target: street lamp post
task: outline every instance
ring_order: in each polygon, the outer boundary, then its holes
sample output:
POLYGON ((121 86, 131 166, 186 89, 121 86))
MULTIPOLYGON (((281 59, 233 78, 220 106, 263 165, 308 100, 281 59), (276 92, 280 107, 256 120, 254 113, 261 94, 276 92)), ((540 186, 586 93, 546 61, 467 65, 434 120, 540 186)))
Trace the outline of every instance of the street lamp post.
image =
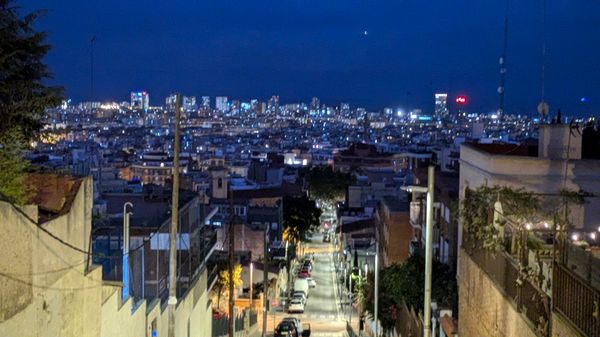
POLYGON ((129 251, 130 245, 129 222, 129 217, 132 213, 127 211, 127 207, 133 207, 133 204, 130 202, 125 202, 123 206, 123 236, 122 259, 122 282, 123 280, 122 297, 124 302, 129 296, 129 251))
POLYGON ((375 264, 375 282, 374 286, 375 290, 374 307, 375 331, 375 337, 379 337, 378 334, 379 330, 378 313, 378 308, 379 286, 379 243, 380 242, 376 241, 375 264))
POLYGON ((428 168, 428 187, 416 186, 410 186, 403 188, 409 192, 416 192, 427 193, 426 200, 427 204, 426 215, 426 234, 425 257, 425 270, 424 293, 424 337, 431 337, 431 293, 432 271, 433 243, 433 213, 434 189, 435 167, 431 165, 428 168))
POLYGON ((252 309, 253 305, 253 262, 251 262, 250 265, 250 287, 249 291, 250 299, 250 306, 252 309))

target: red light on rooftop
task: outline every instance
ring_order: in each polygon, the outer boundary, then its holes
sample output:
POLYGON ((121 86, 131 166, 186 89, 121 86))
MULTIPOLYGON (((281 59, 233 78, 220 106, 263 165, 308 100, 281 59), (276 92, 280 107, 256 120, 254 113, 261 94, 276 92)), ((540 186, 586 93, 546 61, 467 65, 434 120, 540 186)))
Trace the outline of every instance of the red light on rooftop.
POLYGON ((461 95, 456 97, 455 102, 460 105, 466 105, 467 103, 467 97, 463 95, 461 95))

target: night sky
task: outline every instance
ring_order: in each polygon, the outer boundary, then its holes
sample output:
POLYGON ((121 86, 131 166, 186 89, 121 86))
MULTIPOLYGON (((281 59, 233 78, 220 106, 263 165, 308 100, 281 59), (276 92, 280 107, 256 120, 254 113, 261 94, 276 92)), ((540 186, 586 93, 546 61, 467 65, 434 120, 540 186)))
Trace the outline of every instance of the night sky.
MULTIPOLYGON (((470 98, 469 111, 488 112, 497 109, 498 61, 502 48, 505 1, 445 0, 404 0, 388 1, 366 0, 269 0, 162 1, 86 0, 19 0, 18 4, 26 10, 46 8, 48 13, 37 23, 37 28, 48 31, 53 49, 46 58, 58 84, 65 86, 68 96, 77 102, 90 99, 90 37, 96 36, 95 69, 95 96, 97 100, 127 100, 129 91, 140 89, 150 91, 150 104, 164 104, 164 97, 175 90, 188 95, 226 95, 233 98, 265 100, 278 93, 282 102, 309 101, 312 96, 318 96, 324 104, 334 105, 342 101, 376 110, 387 106, 420 107, 427 111, 433 110, 433 93, 438 90, 447 91, 450 95, 465 94, 470 98)), ((561 107, 564 115, 597 113, 600 109, 600 0, 554 0, 547 3, 547 26, 546 97, 552 112, 561 107)), ((524 1, 510 0, 506 110, 510 113, 532 114, 541 98, 541 57, 543 29, 542 0, 524 1)))

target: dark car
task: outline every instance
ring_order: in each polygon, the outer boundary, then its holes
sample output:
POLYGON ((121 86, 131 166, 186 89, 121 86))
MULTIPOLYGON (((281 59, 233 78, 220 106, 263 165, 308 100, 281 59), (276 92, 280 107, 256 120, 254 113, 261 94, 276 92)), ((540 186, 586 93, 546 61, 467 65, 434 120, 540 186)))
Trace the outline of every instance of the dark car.
POLYGON ((275 330, 274 337, 299 337, 298 335, 298 331, 294 323, 290 321, 286 321, 284 320, 278 324, 275 330))

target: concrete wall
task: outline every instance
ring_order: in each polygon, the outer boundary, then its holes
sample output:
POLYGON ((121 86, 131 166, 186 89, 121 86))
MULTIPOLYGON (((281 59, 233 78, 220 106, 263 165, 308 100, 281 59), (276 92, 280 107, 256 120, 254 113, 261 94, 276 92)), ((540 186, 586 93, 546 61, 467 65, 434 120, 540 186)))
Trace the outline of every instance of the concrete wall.
POLYGON ((536 337, 534 330, 516 310, 513 304, 509 302, 490 279, 470 258, 461 248, 460 256, 459 303, 460 320, 459 325, 459 336, 464 337, 536 337))
POLYGON ((584 337, 584 336, 572 328, 570 324, 559 315, 560 314, 552 313, 552 337, 584 337))
MULTIPOLYGON (((4 275, 0 277, 1 311, 0 336, 99 336, 100 326, 98 318, 102 295, 101 269, 93 268, 87 273, 87 255, 68 247, 49 235, 16 211, 8 203, 0 203, 0 228, 2 232, 0 239, 1 270, 4 275)), ((84 251, 89 250, 89 236, 91 225, 92 191, 91 178, 84 178, 77 190, 68 212, 40 225, 44 229, 73 246, 84 251)), ((23 208, 29 217, 37 222, 37 206, 31 206, 23 208)))
MULTIPOLYGON (((142 337, 151 336, 151 323, 156 319, 159 336, 167 336, 168 311, 155 301, 150 307, 144 300, 134 309, 131 299, 121 304, 121 284, 102 281, 102 270, 100 266, 92 266, 87 270, 87 255, 67 247, 45 233, 6 203, 0 203, 0 269, 0 337, 103 337, 124 336, 142 337)), ((42 227, 62 240, 84 251, 89 249, 92 203, 92 191, 91 178, 81 179, 81 184, 72 202, 69 212, 43 223, 42 227)), ((194 285, 179 301, 176 313, 176 336, 210 337, 212 333, 211 306, 206 289, 207 273, 204 269, 194 285)), ((25 214, 33 219, 37 219, 37 206, 23 207, 25 214)))

